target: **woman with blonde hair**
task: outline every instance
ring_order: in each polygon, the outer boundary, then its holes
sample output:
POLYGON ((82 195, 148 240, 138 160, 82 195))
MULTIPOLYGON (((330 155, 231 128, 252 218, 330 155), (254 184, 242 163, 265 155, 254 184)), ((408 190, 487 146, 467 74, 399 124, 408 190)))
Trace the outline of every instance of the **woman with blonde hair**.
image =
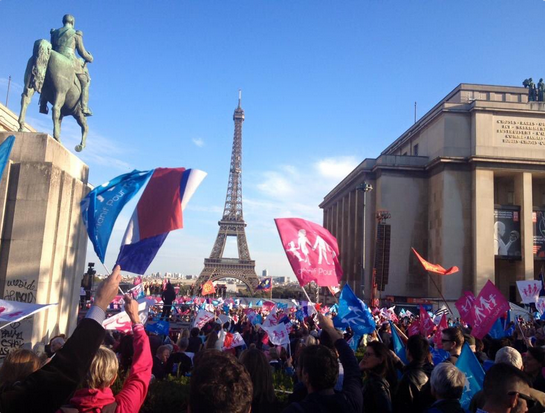
POLYGON ((106 347, 101 346, 97 352, 91 364, 85 383, 86 387, 77 391, 70 401, 70 406, 62 407, 59 412, 93 412, 99 410, 103 412, 128 413, 134 413, 138 412, 146 397, 151 376, 152 364, 153 366, 149 340, 140 321, 138 314, 138 303, 129 295, 124 295, 125 309, 132 323, 134 350, 133 363, 128 376, 121 391, 115 396, 110 388, 117 378, 118 366, 118 361, 114 352, 106 347))

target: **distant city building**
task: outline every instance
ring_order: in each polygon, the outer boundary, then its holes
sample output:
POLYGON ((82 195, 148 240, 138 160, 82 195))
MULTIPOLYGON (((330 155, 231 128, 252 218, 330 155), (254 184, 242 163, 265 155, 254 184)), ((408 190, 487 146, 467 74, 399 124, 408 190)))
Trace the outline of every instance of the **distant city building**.
POLYGON ((262 272, 262 277, 268 277, 269 273, 268 275, 268 270, 266 269, 265 268, 262 272))

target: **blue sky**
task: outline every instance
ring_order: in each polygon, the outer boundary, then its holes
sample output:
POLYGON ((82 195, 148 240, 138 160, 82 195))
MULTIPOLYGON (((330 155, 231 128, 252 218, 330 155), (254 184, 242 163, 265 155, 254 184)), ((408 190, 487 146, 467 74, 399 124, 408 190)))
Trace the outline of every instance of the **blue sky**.
MULTIPOLYGON (((202 169, 209 174, 185 211, 185 228, 170 235, 149 271, 199 273, 214 244, 225 198, 233 132, 232 115, 237 103, 238 88, 243 90, 242 104, 246 117, 243 133, 243 196, 248 241, 258 274, 266 267, 271 275, 292 275, 273 223, 274 217, 301 217, 321 223, 323 215, 317 204, 355 166, 366 157, 374 157, 412 124, 415 100, 420 117, 461 82, 519 86, 524 78, 545 76, 542 19, 545 0, 391 0, 285 1, 281 0, 163 1, 58 1, 0 0, 0 20, 3 34, 0 43, 0 102, 5 103, 8 75, 13 77, 9 108, 18 113, 23 73, 35 39, 49 38, 49 29, 60 27, 63 14, 70 13, 76 17, 76 29, 83 30, 85 46, 96 58, 89 67, 92 78, 90 106, 96 115, 89 119, 90 133, 87 147, 80 156, 90 167, 90 184, 97 185, 129 170, 182 166, 202 169)), ((117 221, 106 258, 106 265, 111 266, 135 203, 131 203, 117 221)), ((37 130, 51 132, 51 117, 38 114, 35 96, 27 118, 37 130)), ((77 124, 69 117, 63 124, 63 141, 71 151, 79 139, 77 124)), ((90 249, 88 260, 97 260, 90 249)))

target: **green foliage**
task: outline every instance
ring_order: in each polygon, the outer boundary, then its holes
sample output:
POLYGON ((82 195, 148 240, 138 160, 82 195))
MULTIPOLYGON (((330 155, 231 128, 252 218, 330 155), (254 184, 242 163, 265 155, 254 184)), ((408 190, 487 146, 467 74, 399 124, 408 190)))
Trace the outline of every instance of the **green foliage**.
POLYGON ((358 361, 362 361, 360 360, 362 359, 366 349, 366 347, 360 346, 357 350, 355 354, 358 361))
POLYGON ((291 377, 280 371, 273 373, 273 386, 275 390, 275 393, 278 399, 285 405, 287 405, 287 401, 288 397, 293 391, 293 382, 291 377))
POLYGON ((142 413, 162 413, 166 412, 179 413, 183 413, 187 412, 187 407, 189 395, 189 377, 174 378, 171 376, 163 381, 154 381, 150 385, 146 399, 140 411, 142 413))

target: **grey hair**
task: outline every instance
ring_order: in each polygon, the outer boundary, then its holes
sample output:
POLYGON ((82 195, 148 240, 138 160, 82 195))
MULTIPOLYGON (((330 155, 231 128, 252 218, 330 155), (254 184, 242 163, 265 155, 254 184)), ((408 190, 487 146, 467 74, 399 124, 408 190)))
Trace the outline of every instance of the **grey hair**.
POLYGON ((519 351, 512 347, 507 346, 500 349, 496 354, 495 359, 495 363, 502 363, 512 365, 522 371, 523 363, 522 357, 519 351))
POLYGON ((433 369, 430 380, 432 389, 439 399, 460 399, 462 395, 466 378, 464 374, 456 367, 452 363, 444 362, 439 364, 433 369))

